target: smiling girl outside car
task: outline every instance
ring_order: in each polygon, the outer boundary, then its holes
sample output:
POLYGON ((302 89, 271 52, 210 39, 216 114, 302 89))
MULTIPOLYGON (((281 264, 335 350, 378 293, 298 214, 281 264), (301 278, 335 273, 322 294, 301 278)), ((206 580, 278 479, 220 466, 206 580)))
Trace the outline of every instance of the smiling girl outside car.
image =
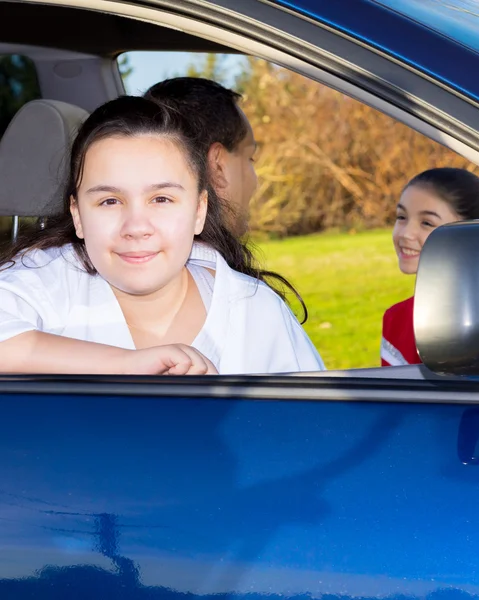
MULTIPOLYGON (((393 242, 398 258, 400 270, 406 274, 417 274, 419 259, 423 246, 431 232, 441 225, 457 221, 479 218, 479 178, 468 170, 453 168, 437 168, 422 172, 411 180, 404 189, 397 207, 396 223, 393 232, 393 242)), ((381 366, 394 366, 410 364, 417 364, 421 362, 416 347, 413 326, 414 296, 389 308, 384 314, 381 347, 381 366)))

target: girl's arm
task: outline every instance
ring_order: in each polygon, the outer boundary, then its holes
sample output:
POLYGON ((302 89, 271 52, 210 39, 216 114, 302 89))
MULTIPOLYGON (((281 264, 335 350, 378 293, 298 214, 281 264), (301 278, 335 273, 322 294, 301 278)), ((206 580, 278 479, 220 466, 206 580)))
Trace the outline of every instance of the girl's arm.
POLYGON ((24 373, 38 374, 42 373, 63 374, 167 374, 175 375, 194 374, 217 374, 216 369, 210 361, 194 348, 180 344, 160 346, 138 350, 129 350, 111 346, 64 337, 33 330, 22 333, 0 343, 0 373, 24 373))

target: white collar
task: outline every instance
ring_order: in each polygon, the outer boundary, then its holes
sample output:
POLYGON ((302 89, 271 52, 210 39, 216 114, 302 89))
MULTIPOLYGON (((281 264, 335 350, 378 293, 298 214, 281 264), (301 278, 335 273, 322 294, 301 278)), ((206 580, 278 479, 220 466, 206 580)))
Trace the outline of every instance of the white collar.
POLYGON ((203 242, 194 242, 192 248, 189 258, 189 260, 201 266, 209 268, 216 269, 217 263, 220 256, 218 252, 215 249, 203 242))

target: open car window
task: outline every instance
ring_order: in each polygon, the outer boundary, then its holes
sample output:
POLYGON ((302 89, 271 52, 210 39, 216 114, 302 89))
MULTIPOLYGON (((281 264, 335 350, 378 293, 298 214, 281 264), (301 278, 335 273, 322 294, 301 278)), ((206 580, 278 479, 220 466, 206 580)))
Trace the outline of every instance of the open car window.
MULTIPOLYGON (((299 75, 258 59, 244 57, 247 67, 233 83, 230 68, 226 85, 235 85, 244 95, 246 112, 253 125, 259 145, 256 161, 260 182, 258 193, 251 207, 251 228, 255 239, 262 249, 268 266, 283 273, 298 287, 310 309, 310 318, 305 326, 330 369, 377 366, 382 313, 391 303, 412 295, 413 279, 399 275, 390 237, 395 205, 401 188, 411 176, 423 169, 440 164, 451 164, 473 170, 474 165, 377 112, 360 103, 299 75), (330 340, 339 350, 335 358, 328 351, 330 340), (394 298, 385 291, 390 283, 394 298)), ((406 86, 398 88, 398 80, 389 75, 399 66, 390 62, 382 88, 373 89, 371 81, 364 80, 362 88, 352 76, 353 70, 341 72, 350 85, 351 96, 361 97, 359 89, 376 93, 385 107, 385 98, 393 99, 389 105, 401 109, 408 103, 409 115, 419 121, 423 104, 415 102, 406 86), (394 83, 402 95, 402 105, 391 90, 394 83)), ((174 70, 161 74, 162 61, 159 54, 150 81, 144 84, 131 84, 138 66, 120 62, 128 91, 138 94, 163 77, 185 74, 174 70)), ((53 87, 42 90, 45 97, 77 101, 69 78, 65 78, 62 95, 53 87)), ((326 81, 326 76, 312 59, 296 69, 326 81)), ((88 64, 95 76, 101 73, 93 58, 88 64)), ((432 100, 415 87, 418 97, 426 104, 432 100)), ((106 93, 115 96, 115 87, 105 85, 106 93)), ((94 51, 104 53, 111 40, 105 40, 105 46, 94 51)), ((216 70, 204 71, 204 75, 216 78, 216 70)), ((447 91, 434 89, 434 99, 447 91)), ((446 128, 438 121, 437 131, 444 133, 446 128)), ((440 113, 439 100, 431 104, 440 113)), ((80 48, 70 40, 72 51, 80 48)), ((324 55, 328 51, 325 36, 324 55)), ((309 37, 301 31, 304 42, 309 37)), ((410 76, 419 80, 419 73, 410 76)))
MULTIPOLYGON (((400 272, 392 240, 397 205, 403 188, 410 179, 420 172, 433 167, 452 166, 479 172, 478 168, 468 160, 374 109, 308 78, 264 60, 239 55, 145 52, 129 52, 119 58, 119 65, 124 73, 126 89, 137 95, 166 77, 191 75, 211 78, 242 93, 241 105, 252 126, 258 147, 254 158, 259 184, 250 204, 249 219, 250 234, 266 267, 283 275, 295 285, 307 304, 309 315, 304 327, 329 370, 379 367, 383 313, 391 306, 413 296, 415 279, 400 272)), ((298 318, 302 316, 300 305, 291 294, 288 298, 298 318)))

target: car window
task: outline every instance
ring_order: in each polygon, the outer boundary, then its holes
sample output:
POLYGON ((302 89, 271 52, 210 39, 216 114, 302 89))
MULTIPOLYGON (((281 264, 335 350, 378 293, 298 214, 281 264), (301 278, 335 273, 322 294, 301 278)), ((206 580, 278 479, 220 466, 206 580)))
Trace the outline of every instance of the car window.
MULTIPOLYGON (((309 317, 304 327, 330 370, 379 366, 383 314, 391 306, 412 296, 414 292, 414 277, 401 274, 392 240, 392 230, 402 189, 413 176, 432 167, 449 166, 463 168, 479 173, 479 168, 460 156, 380 112, 312 80, 263 60, 240 56, 178 54, 175 61, 165 59, 165 53, 137 53, 124 54, 123 65, 128 67, 126 86, 130 93, 141 93, 158 81, 176 75, 191 75, 212 78, 228 87, 233 87, 243 95, 242 106, 252 126, 258 147, 254 161, 259 183, 250 205, 249 222, 251 236, 266 267, 281 274, 294 284, 307 304, 309 317)), ((298 317, 302 315, 300 305, 290 296, 291 303, 298 317)))
POLYGON ((245 65, 246 57, 240 54, 224 54, 177 52, 131 51, 118 56, 118 64, 127 92, 134 95, 139 95, 143 93, 152 85, 161 80, 178 76, 201 76, 227 83, 233 85, 236 77, 241 73, 245 65))
POLYGON ((41 97, 40 89, 37 75, 34 63, 27 57, 15 54, 16 55, 0 55, 0 139, 17 111, 27 102, 41 97))

